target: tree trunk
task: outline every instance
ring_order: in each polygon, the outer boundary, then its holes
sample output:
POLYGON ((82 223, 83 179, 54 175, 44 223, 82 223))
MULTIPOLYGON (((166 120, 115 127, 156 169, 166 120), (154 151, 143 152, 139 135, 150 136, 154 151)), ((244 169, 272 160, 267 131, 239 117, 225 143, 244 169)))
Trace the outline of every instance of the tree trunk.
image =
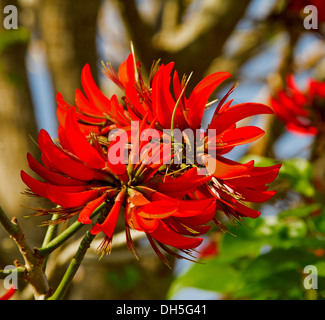
MULTIPOLYGON (((38 149, 30 137, 37 137, 37 132, 36 121, 35 121, 33 105, 30 93, 25 63, 25 57, 29 39, 29 32, 22 27, 15 29, 5 30, 1 22, 0 28, 1 36, 4 42, 9 41, 1 47, 0 56, 0 142, 0 148, 1 152, 0 163, 0 203, 4 210, 10 215, 19 216, 24 210, 20 205, 26 197, 22 198, 21 193, 25 188, 20 178, 20 169, 27 169, 26 152, 32 152, 36 156, 38 149)), ((16 1, 2 0, 4 6, 8 4, 17 5, 16 1)), ((5 16, 1 8, 0 17, 0 22, 5 16)))
MULTIPOLYGON (((1 46, 0 51, 0 148, 1 155, 0 160, 0 205, 10 218, 17 217, 20 223, 23 228, 36 223, 30 220, 21 218, 31 212, 24 206, 33 206, 33 199, 26 197, 21 194, 26 188, 20 177, 20 170, 29 171, 26 158, 27 152, 31 152, 37 159, 39 156, 39 150, 31 138, 37 137, 37 129, 33 106, 28 81, 25 60, 26 52, 30 36, 29 31, 18 25, 18 29, 4 29, 3 22, 8 15, 3 13, 3 8, 8 5, 15 5, 18 9, 18 18, 20 17, 21 11, 16 1, 8 0, 0 0, 0 42, 1 46)), ((18 250, 15 251, 14 243, 10 241, 1 241, 8 236, 0 226, 0 260, 1 266, 8 264, 12 264, 12 259, 16 259, 18 250)), ((33 233, 29 239, 33 245, 37 241, 39 234, 33 233)))
POLYGON ((96 39, 98 10, 101 4, 101 0, 94 0, 90 1, 86 0, 73 1, 59 0, 53 0, 49 1, 39 1, 37 9, 41 39, 44 43, 48 60, 48 64, 53 81, 55 94, 60 91, 69 102, 74 103, 74 98, 75 90, 80 87, 80 78, 82 69, 86 63, 90 64, 91 69, 93 76, 96 82, 98 68, 96 39))

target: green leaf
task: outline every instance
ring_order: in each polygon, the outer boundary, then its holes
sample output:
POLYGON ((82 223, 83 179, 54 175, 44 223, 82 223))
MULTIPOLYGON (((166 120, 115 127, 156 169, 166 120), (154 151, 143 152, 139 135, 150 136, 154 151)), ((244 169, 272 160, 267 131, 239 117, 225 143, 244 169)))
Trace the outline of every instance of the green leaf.
POLYGON ((18 28, 20 29, 2 30, 0 33, 0 53, 1 53, 8 47, 15 44, 20 43, 28 43, 30 39, 30 32, 27 28, 21 27, 18 28))
POLYGON ((278 249, 274 249, 250 261, 242 272, 242 278, 245 284, 242 290, 236 292, 235 297, 239 298, 247 296, 254 299, 299 299, 303 298, 304 293, 302 289, 302 269, 311 262, 315 261, 314 255, 298 248, 285 249, 279 248, 278 249))
POLYGON ((227 262, 221 260, 219 256, 215 258, 208 260, 206 264, 195 264, 185 273, 174 280, 168 291, 167 298, 170 299, 178 293, 182 289, 188 287, 192 287, 205 290, 217 292, 224 294, 231 293, 239 289, 242 285, 240 271, 227 262))
POLYGON ((135 266, 131 265, 127 265, 117 270, 111 270, 107 272, 105 276, 105 280, 109 282, 109 284, 119 291, 127 291, 131 289, 132 289, 138 285, 140 280, 140 276, 139 272, 135 266))
POLYGON ((325 261, 320 261, 318 262, 317 262, 314 264, 317 269, 318 276, 325 277, 325 261))
POLYGON ((288 209, 283 211, 279 213, 279 217, 283 218, 286 217, 304 217, 308 216, 315 211, 320 209, 320 204, 318 203, 314 203, 310 205, 307 205, 295 208, 288 209))
POLYGON ((295 159, 290 159, 283 161, 282 166, 279 172, 279 177, 288 180, 291 184, 294 190, 299 193, 308 197, 313 197, 315 194, 315 189, 313 185, 312 180, 313 167, 311 163, 307 160, 302 158, 293 158, 295 159))
POLYGON ((249 154, 241 158, 241 162, 244 163, 254 160, 254 162, 255 166, 262 167, 270 166, 274 165, 278 163, 274 159, 265 157, 259 155, 255 155, 249 154))

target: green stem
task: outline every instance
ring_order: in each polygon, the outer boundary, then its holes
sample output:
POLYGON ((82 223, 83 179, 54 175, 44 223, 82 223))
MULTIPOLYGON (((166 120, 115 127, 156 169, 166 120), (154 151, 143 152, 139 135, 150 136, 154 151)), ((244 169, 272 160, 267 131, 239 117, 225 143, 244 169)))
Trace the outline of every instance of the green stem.
MULTIPOLYGON (((82 261, 84 257, 92 242, 96 235, 90 233, 88 230, 86 234, 83 238, 75 255, 71 261, 60 283, 54 293, 48 300, 59 300, 63 299, 82 261)), ((106 217, 107 211, 103 210, 101 214, 97 219, 97 223, 102 223, 106 217)))
POLYGON ((75 275, 91 243, 95 237, 97 235, 92 235, 88 230, 85 236, 82 240, 78 249, 75 255, 71 261, 59 285, 54 293, 49 299, 50 300, 62 300, 65 295, 71 283, 71 282, 75 275))
MULTIPOLYGON (((44 246, 43 246, 39 249, 38 250, 38 255, 43 256, 43 257, 48 255, 56 249, 68 239, 78 231, 85 225, 81 223, 77 221, 76 221, 59 235, 44 246)), ((105 206, 106 204, 105 202, 99 206, 93 213, 90 217, 91 218, 98 214, 105 206)))
MULTIPOLYGON (((48 245, 49 243, 53 238, 56 232, 57 228, 58 225, 55 223, 53 223, 48 226, 45 236, 43 240, 42 247, 44 247, 48 245)), ((51 221, 53 222, 57 219, 58 219, 60 215, 58 214, 53 214, 51 221)))
MULTIPOLYGON (((58 224, 56 223, 50 223, 48 227, 42 243, 42 248, 48 245, 50 242, 54 237, 57 231, 58 224)), ((51 220, 53 222, 61 216, 58 214, 53 214, 51 220)), ((44 270, 46 269, 47 259, 48 261, 48 256, 46 256, 44 260, 44 264, 43 266, 44 270)))
POLYGON ((42 247, 38 250, 38 255, 43 257, 48 255, 56 249, 73 235, 80 229, 82 228, 83 224, 79 222, 74 222, 71 226, 62 232, 62 233, 52 240, 46 245, 42 247))
POLYGON ((174 135, 173 130, 174 132, 174 120, 177 108, 180 102, 182 97, 184 94, 189 81, 193 73, 193 71, 189 76, 178 98, 178 99, 175 104, 171 119, 171 138, 172 144, 174 141, 174 135))
POLYGON ((0 270, 0 279, 2 279, 6 278, 9 274, 16 273, 19 279, 22 279, 25 273, 25 268, 20 267, 16 267, 16 268, 8 270, 0 270))
POLYGON ((0 222, 3 226, 6 231, 12 236, 13 236, 17 235, 20 229, 17 225, 18 224, 13 223, 8 217, 0 206, 0 222))

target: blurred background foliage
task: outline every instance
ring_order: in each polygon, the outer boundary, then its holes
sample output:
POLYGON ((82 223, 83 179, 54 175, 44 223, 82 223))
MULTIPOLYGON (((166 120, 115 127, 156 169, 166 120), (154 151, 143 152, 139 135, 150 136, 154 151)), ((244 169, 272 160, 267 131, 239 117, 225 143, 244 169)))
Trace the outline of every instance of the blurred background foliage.
MULTIPOLYGON (((40 128, 47 129, 54 139, 57 135, 57 125, 55 111, 55 95, 60 91, 68 102, 73 103, 75 90, 81 88, 80 75, 84 65, 89 62, 94 78, 108 96, 118 91, 101 73, 101 61, 110 61, 116 69, 130 51, 130 39, 134 43, 135 51, 146 75, 155 59, 164 63, 174 61, 179 74, 193 74, 189 86, 193 86, 206 75, 220 70, 232 73, 231 79, 216 94, 217 98, 239 79, 239 86, 232 95, 236 103, 251 101, 269 104, 269 95, 276 92, 283 84, 287 74, 293 73, 302 88, 309 76, 325 81, 325 51, 323 22, 319 20, 317 30, 306 30, 303 25, 303 15, 288 8, 289 3, 298 0, 201 0, 46 0, 0 0, 0 204, 9 215, 18 217, 31 244, 39 247, 46 229, 34 226, 43 222, 45 218, 25 218, 38 203, 21 195, 25 187, 20 180, 19 173, 21 169, 27 170, 26 153, 30 152, 37 158, 39 151, 34 141, 40 128), (19 29, 6 30, 2 23, 6 15, 3 10, 8 4, 18 7, 19 29)), ((295 136, 285 131, 283 124, 274 116, 259 116, 252 120, 267 132, 258 142, 238 148, 228 156, 236 160, 255 159, 260 166, 283 162, 279 177, 271 188, 278 190, 275 198, 259 207, 263 215, 255 220, 245 220, 245 225, 229 226, 229 232, 225 234, 213 227, 198 255, 204 264, 176 260, 173 271, 166 268, 157 258, 144 240, 139 237, 140 261, 127 251, 123 234, 115 236, 112 254, 99 261, 94 246, 85 259, 66 298, 73 299, 325 299, 325 273, 324 250, 325 228, 324 193, 314 181, 318 169, 314 165, 317 159, 310 159, 315 142, 311 137, 295 136), (306 290, 303 285, 305 265, 316 265, 318 272, 318 290, 306 290)), ((73 241, 53 253, 48 262, 48 277, 53 287, 63 273, 79 242, 79 232, 73 241)), ((18 255, 11 240, 0 229, 0 267, 10 264, 18 255)), ((22 282, 16 298, 31 299, 30 289, 22 282)))

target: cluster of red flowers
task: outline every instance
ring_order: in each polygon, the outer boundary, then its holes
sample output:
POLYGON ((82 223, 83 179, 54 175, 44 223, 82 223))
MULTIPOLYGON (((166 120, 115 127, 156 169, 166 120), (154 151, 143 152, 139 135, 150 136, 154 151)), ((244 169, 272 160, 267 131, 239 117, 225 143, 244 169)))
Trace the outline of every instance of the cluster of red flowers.
POLYGON ((325 82, 318 81, 310 78, 308 82, 306 91, 304 92, 299 89, 296 85, 293 75, 287 76, 286 88, 281 89, 277 94, 272 97, 270 103, 279 119, 280 119, 285 123, 287 130, 295 134, 301 134, 316 135, 319 130, 324 130, 325 118, 325 82))
POLYGON ((131 53, 116 73, 110 64, 104 66, 104 74, 125 93, 120 101, 115 94, 109 99, 99 89, 93 79, 88 64, 83 68, 81 79, 84 93, 77 88, 75 96, 75 105, 71 105, 65 101, 61 94, 57 95, 59 127, 57 140, 53 141, 45 130, 40 131, 38 141, 42 154, 42 166, 29 153, 27 157, 30 168, 46 181, 39 181, 22 171, 21 178, 29 188, 28 192, 50 200, 60 207, 50 210, 38 209, 42 212, 59 212, 64 219, 78 214, 78 221, 84 224, 91 224, 94 210, 105 207, 107 217, 101 224, 97 223, 91 227, 91 234, 105 233, 105 248, 109 250, 115 228, 119 217, 124 215, 127 246, 136 254, 129 229, 144 232, 158 256, 166 262, 162 251, 181 257, 173 248, 188 254, 202 243, 202 236, 209 230, 211 220, 223 229, 222 219, 216 218, 223 215, 232 221, 242 221, 244 217, 257 218, 261 213, 247 206, 247 202, 261 203, 271 198, 276 191, 268 191, 268 186, 277 176, 280 166, 254 167, 254 161, 242 164, 223 157, 235 146, 254 141, 264 134, 263 130, 253 126, 237 128, 236 123, 244 118, 256 115, 274 113, 270 107, 256 103, 243 103, 232 106, 232 100, 225 102, 234 87, 219 101, 207 131, 200 130, 203 114, 211 94, 230 74, 222 72, 211 74, 198 83, 187 98, 185 93, 189 78, 184 77, 180 80, 172 62, 166 65, 154 64, 147 83, 143 80, 140 64, 131 53), (193 142, 202 146, 196 150, 196 158, 189 161, 176 161, 176 157, 185 160, 185 149, 193 147, 187 143, 186 134, 177 147, 173 135, 174 130, 185 132, 198 129, 201 135, 193 142), (115 159, 125 159, 124 163, 115 159), (213 136, 206 133, 212 130, 213 136), (153 137, 152 130, 157 133, 153 137))

